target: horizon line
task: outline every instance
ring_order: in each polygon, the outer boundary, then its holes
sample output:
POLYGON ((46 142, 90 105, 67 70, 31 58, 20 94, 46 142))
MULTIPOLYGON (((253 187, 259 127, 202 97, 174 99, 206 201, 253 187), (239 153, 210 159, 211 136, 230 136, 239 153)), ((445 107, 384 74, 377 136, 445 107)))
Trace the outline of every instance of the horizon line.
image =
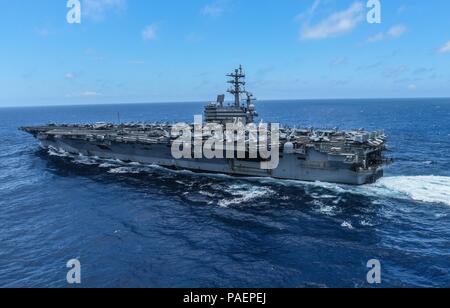
MULTIPOLYGON (((49 104, 27 105, 17 105, 19 106, 10 105, 0 106, 0 109, 23 108, 31 108, 62 107, 95 106, 127 105, 135 105, 168 104, 179 104, 183 103, 192 104, 196 103, 200 104, 204 103, 213 102, 210 100, 190 100, 186 101, 169 101, 140 102, 114 103, 86 103, 64 104, 49 104)), ((391 97, 382 97, 378 98, 303 98, 297 99, 293 98, 289 99, 262 99, 257 101, 262 103, 269 102, 289 102, 320 101, 341 101, 350 100, 348 101, 363 100, 371 101, 378 100, 422 100, 437 99, 441 100, 450 99, 450 97, 397 97, 399 98, 391 97)), ((230 101, 225 101, 228 103, 232 103, 231 99, 230 101)))

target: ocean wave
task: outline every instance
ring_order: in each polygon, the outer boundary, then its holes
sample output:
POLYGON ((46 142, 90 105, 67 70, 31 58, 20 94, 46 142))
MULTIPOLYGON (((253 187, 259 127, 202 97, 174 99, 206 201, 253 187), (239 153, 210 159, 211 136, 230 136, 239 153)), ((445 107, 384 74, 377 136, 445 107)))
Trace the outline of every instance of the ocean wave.
POLYGON ((342 229, 343 228, 346 228, 352 230, 355 228, 353 226, 352 223, 345 221, 341 224, 342 229))
POLYGON ((359 186, 355 186, 320 182, 309 182, 263 178, 258 179, 261 183, 288 186, 292 186, 316 188, 321 188, 327 191, 323 193, 314 192, 310 195, 316 199, 326 199, 331 197, 331 193, 342 194, 347 193, 351 194, 377 198, 381 197, 399 199, 412 200, 429 203, 437 203, 450 205, 450 177, 436 176, 397 176, 395 177, 385 177, 376 182, 378 183, 359 186))
POLYGON ((319 213, 323 214, 327 216, 336 216, 336 215, 338 212, 337 207, 335 206, 326 205, 323 203, 317 200, 314 200, 313 203, 316 207, 315 211, 319 213))
POLYGON ((374 224, 369 221, 365 220, 361 220, 360 223, 361 226, 366 227, 371 227, 375 226, 374 224))
POLYGON ((141 171, 139 169, 128 167, 117 167, 119 168, 114 168, 109 170, 108 173, 115 174, 139 174, 141 171))
POLYGON ((199 193, 200 194, 209 198, 216 198, 217 196, 216 194, 202 190, 200 190, 199 193))
POLYGON ((221 207, 227 207, 231 205, 238 205, 243 203, 247 203, 270 195, 274 195, 275 193, 273 190, 267 187, 262 187, 245 184, 243 185, 231 185, 224 190, 235 198, 226 198, 219 201, 218 204, 221 207))
MULTIPOLYGON (((288 186, 296 186, 325 189, 327 193, 309 192, 314 199, 328 199, 337 198, 333 204, 338 204, 341 200, 339 195, 346 193, 371 197, 380 197, 411 200, 429 203, 436 203, 445 204, 450 206, 450 177, 436 176, 397 176, 395 177, 387 177, 380 179, 377 183, 368 185, 356 186, 318 182, 309 182, 289 180, 283 180, 268 178, 243 178, 249 182, 256 181, 260 184, 288 186)), ((75 163, 87 165, 100 165, 101 168, 111 168, 108 173, 127 174, 136 174, 142 172, 151 172, 151 170, 161 170, 173 172, 179 174, 190 175, 207 176, 212 178, 229 179, 234 177, 222 174, 208 174, 196 173, 184 170, 173 170, 155 165, 142 165, 138 163, 131 163, 127 164, 118 160, 102 160, 97 157, 75 156, 61 150, 50 148, 47 153, 52 156, 73 158, 75 163)), ((227 206, 231 204, 236 204, 249 201, 275 192, 266 186, 262 187, 247 184, 242 186, 236 185, 230 186, 228 192, 237 197, 232 199, 223 199, 218 203, 222 206, 227 206)))
POLYGON ((76 157, 74 157, 74 162, 77 164, 91 166, 99 165, 100 163, 100 159, 97 157, 91 157, 80 155, 76 157))
POLYGON ((48 149, 48 153, 50 156, 63 157, 71 157, 71 155, 67 152, 63 150, 54 148, 53 147, 49 147, 48 149))
POLYGON ((434 176, 401 176, 397 177, 387 177, 380 180, 376 185, 378 188, 404 195, 416 201, 431 203, 438 203, 450 205, 450 177, 434 176))
POLYGON ((352 194, 378 198, 380 197, 397 199, 412 200, 429 203, 436 203, 450 205, 450 177, 432 176, 398 176, 396 177, 387 177, 380 179, 377 183, 368 185, 358 186, 352 186, 324 183, 314 183, 314 185, 333 191, 340 193, 348 193, 352 194))
POLYGON ((99 168, 105 168, 109 169, 110 168, 117 167, 117 164, 114 164, 106 162, 101 164, 100 163, 99 168))

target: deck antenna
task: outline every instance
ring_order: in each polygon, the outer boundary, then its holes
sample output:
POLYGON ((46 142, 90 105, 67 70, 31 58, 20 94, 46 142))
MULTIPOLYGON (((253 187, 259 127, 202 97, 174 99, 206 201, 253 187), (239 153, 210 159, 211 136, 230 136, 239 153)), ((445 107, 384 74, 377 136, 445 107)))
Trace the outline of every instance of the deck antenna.
POLYGON ((242 68, 241 64, 238 70, 237 68, 233 73, 227 75, 227 76, 233 78, 227 82, 233 85, 232 86, 228 91, 229 93, 234 95, 235 99, 234 105, 238 108, 240 107, 240 95, 246 91, 241 87, 245 87, 246 83, 244 79, 246 76, 242 68))

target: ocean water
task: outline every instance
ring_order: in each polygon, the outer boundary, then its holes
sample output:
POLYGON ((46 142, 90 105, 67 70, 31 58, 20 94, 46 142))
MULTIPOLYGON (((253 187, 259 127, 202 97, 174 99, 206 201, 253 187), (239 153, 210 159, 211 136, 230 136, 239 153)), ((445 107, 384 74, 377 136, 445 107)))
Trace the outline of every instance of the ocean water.
POLYGON ((171 171, 155 166, 128 165, 115 161, 98 161, 83 157, 70 157, 41 150, 32 137, 17 130, 19 126, 55 122, 85 123, 101 121, 116 121, 118 111, 123 121, 193 121, 193 114, 202 114, 200 103, 22 108, 0 108, 0 287, 66 287, 67 260, 78 258, 82 267, 82 287, 371 287, 366 280, 368 259, 378 259, 381 263, 382 287, 450 287, 450 100, 430 100, 277 101, 258 103, 261 119, 298 126, 385 129, 390 139, 390 155, 396 159, 396 163, 386 169, 386 177, 376 184, 359 187, 332 184, 245 178, 171 171))

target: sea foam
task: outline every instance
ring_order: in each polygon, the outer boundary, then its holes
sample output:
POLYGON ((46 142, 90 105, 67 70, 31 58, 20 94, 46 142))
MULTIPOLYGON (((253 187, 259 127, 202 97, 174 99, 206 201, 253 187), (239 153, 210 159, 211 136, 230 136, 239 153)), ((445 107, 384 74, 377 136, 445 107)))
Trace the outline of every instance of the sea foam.
POLYGON ((382 179, 375 185, 379 188, 405 195, 414 200, 419 201, 433 203, 440 203, 450 205, 450 177, 434 176, 400 176, 398 177, 387 177, 382 179))
MULTIPOLYGON (((450 177, 438 176, 396 176, 394 177, 384 177, 374 184, 356 186, 319 182, 309 182, 286 180, 277 180, 261 178, 260 182, 267 184, 273 183, 278 185, 289 186, 309 187, 322 188, 329 192, 340 194, 348 193, 352 194, 378 198, 383 197, 387 198, 411 200, 429 203, 438 203, 450 205, 450 177)), ((329 193, 319 194, 316 192, 312 194, 312 198, 325 199, 329 197, 329 193)))

